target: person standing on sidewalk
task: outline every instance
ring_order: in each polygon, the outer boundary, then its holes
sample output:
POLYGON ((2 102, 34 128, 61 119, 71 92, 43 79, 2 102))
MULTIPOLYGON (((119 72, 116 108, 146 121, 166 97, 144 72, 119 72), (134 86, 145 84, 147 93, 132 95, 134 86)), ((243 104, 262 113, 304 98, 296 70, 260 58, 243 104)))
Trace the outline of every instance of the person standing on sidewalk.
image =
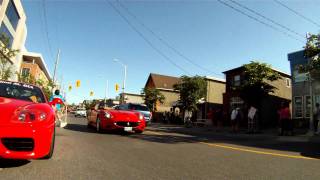
POLYGON ((238 125, 239 113, 238 108, 234 107, 231 113, 231 120, 232 132, 234 133, 238 132, 238 125))
POLYGON ((316 103, 316 107, 314 111, 314 115, 313 113, 314 117, 314 131, 317 135, 319 133, 318 130, 318 125, 320 118, 320 107, 319 103, 316 103))
POLYGON ((258 128, 257 125, 258 127, 257 113, 257 109, 253 106, 251 106, 248 112, 248 129, 247 133, 249 134, 254 133, 256 132, 258 128))
POLYGON ((288 134, 289 135, 293 135, 293 123, 291 117, 290 109, 289 108, 289 104, 287 103, 282 103, 281 108, 279 113, 281 126, 281 130, 280 135, 286 135, 287 132, 288 134))

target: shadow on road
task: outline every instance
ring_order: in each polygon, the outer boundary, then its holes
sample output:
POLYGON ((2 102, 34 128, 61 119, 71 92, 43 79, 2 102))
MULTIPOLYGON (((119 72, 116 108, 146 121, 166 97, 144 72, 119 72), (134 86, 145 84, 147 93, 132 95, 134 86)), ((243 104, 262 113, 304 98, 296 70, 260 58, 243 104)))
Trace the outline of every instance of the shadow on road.
POLYGON ((67 124, 66 128, 65 126, 64 128, 68 130, 81 132, 90 133, 96 133, 96 132, 93 128, 86 126, 88 125, 78 124, 67 124))
POLYGON ((0 168, 11 168, 23 166, 29 163, 31 162, 27 160, 20 160, 4 159, 0 159, 0 168))
MULTIPOLYGON (((303 156, 313 158, 320 159, 320 144, 319 137, 310 137, 312 138, 305 137, 298 139, 295 137, 290 137, 266 136, 262 134, 258 135, 249 135, 240 133, 238 134, 233 134, 226 132, 219 133, 215 132, 210 133, 197 133, 191 130, 184 128, 163 128, 157 129, 151 131, 161 134, 149 134, 145 133, 140 135, 134 135, 129 137, 151 142, 172 144, 185 143, 197 143, 201 142, 214 143, 226 143, 232 145, 245 146, 249 148, 257 148, 291 152, 295 152, 299 153, 303 156)), ((207 131, 206 128, 202 130, 207 131)))

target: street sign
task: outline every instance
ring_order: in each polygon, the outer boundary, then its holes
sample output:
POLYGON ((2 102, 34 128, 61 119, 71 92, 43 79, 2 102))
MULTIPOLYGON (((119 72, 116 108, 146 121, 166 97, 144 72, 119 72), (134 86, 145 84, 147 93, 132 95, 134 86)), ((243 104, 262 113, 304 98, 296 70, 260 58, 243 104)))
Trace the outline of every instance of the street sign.
POLYGON ((94 94, 94 92, 92 90, 90 93, 90 96, 93 96, 94 94))
POLYGON ((72 90, 72 86, 70 85, 69 84, 68 90, 71 91, 72 90))

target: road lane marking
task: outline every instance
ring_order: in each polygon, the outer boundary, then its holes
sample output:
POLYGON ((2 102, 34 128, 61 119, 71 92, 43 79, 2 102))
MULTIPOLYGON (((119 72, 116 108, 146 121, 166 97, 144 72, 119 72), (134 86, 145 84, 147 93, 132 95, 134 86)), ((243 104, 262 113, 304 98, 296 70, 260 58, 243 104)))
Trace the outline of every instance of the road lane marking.
POLYGON ((270 155, 272 156, 285 157, 297 159, 315 160, 319 160, 320 159, 305 157, 297 155, 292 155, 276 153, 269 152, 263 151, 253 150, 251 149, 241 148, 230 146, 223 145, 211 143, 201 142, 198 143, 203 144, 210 146, 222 148, 236 150, 238 151, 249 152, 257 154, 270 155))
MULTIPOLYGON (((291 155, 278 153, 274 153, 265 151, 254 150, 250 149, 236 147, 224 145, 213 143, 202 142, 192 141, 194 142, 205 145, 213 147, 217 147, 221 148, 234 150, 237 151, 248 152, 258 154, 274 156, 280 157, 284 157, 296 159, 314 160, 318 160, 320 159, 314 158, 306 157, 298 155, 291 155)), ((148 133, 156 135, 166 135, 164 134, 152 131, 147 131, 148 133)), ((184 137, 180 137, 178 138, 182 138, 184 137)))

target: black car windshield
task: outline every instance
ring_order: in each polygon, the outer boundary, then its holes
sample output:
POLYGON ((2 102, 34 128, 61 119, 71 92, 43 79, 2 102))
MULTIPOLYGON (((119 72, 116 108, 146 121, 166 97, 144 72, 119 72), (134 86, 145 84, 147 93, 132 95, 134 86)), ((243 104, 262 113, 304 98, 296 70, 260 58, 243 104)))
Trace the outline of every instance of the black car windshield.
POLYGON ((145 106, 133 104, 132 103, 129 107, 129 109, 133 110, 142 111, 149 111, 149 109, 145 106))
POLYGON ((9 98, 16 99, 33 102, 36 103, 46 103, 45 98, 42 92, 38 87, 27 84, 14 82, 0 81, 0 97, 4 97, 9 98))

